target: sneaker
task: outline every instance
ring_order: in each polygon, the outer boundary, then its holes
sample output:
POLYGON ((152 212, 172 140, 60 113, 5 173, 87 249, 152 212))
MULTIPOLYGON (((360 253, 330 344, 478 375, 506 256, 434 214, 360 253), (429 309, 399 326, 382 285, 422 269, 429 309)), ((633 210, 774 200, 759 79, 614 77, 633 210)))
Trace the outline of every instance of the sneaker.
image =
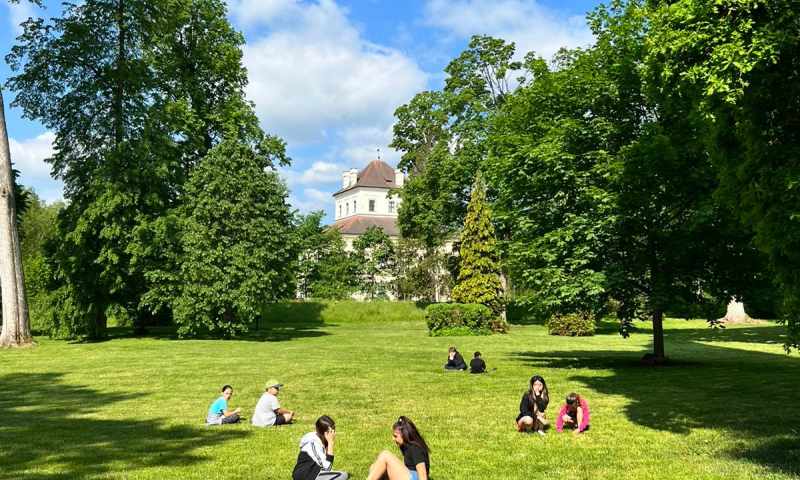
POLYGON ((537 433, 541 436, 545 436, 546 435, 544 431, 542 430, 537 430, 536 433, 537 433))

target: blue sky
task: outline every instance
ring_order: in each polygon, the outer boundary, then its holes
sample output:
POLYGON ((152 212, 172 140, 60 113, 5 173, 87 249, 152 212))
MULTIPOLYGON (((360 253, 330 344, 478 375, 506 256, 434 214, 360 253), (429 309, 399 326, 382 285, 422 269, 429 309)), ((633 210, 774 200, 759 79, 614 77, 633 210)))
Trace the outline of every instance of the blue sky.
MULTIPOLYGON (((253 101, 264 129, 286 139, 293 166, 280 170, 290 189, 291 205, 304 212, 322 208, 332 218, 332 192, 337 191, 343 170, 363 167, 381 149, 383 159, 395 166, 400 155, 389 148, 394 110, 422 90, 439 88, 443 81, 442 68, 465 47, 472 34, 488 34, 516 42, 519 57, 531 50, 548 57, 562 46, 585 46, 593 40, 584 22, 585 13, 601 2, 594 0, 229 0, 230 20, 246 37, 244 60, 250 79, 248 97, 253 101)), ((13 160, 23 182, 49 201, 61 198, 61 183, 49 177, 49 167, 43 160, 49 155, 53 135, 38 123, 23 119, 19 110, 8 107, 13 92, 3 91, 13 160)), ((6 0, 0 0, 0 53, 5 56, 13 44, 19 22, 31 15, 53 15, 58 9, 59 2, 49 2, 46 11, 24 4, 11 7, 6 0)), ((11 74, 4 62, 0 67, 0 82, 11 74)))

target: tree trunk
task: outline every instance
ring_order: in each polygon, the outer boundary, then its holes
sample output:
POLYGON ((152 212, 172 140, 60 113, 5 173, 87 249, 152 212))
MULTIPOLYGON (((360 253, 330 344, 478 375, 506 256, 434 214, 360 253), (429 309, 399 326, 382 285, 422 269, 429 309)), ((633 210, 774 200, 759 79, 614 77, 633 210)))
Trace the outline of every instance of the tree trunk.
POLYGON ((17 226, 11 159, 5 120, 2 91, 0 88, 0 296, 2 296, 2 313, 3 323, 0 335, 0 346, 20 346, 32 343, 25 292, 19 240, 17 226))
POLYGON ((746 322, 750 320, 750 318, 745 311, 744 304, 735 300, 736 299, 731 299, 728 305, 726 314, 720 321, 727 323, 741 323, 746 322))
POLYGON ((652 319, 653 327, 653 349, 654 360, 656 364, 662 364, 665 360, 664 338, 663 321, 663 311, 657 309, 653 313, 652 319))

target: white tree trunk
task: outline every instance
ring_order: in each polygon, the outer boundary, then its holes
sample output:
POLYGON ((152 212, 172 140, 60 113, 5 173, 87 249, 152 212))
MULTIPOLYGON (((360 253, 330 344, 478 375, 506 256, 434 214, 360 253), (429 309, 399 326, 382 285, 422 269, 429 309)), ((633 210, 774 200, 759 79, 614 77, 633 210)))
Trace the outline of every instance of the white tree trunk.
POLYGON ((16 213, 11 162, 4 112, 2 90, 0 90, 0 297, 2 297, 2 315, 3 323, 0 335, 0 346, 20 346, 32 343, 25 292, 19 240, 16 223, 16 213))
POLYGON ((737 301, 732 299, 729 303, 727 307, 727 311, 725 316, 720 320, 727 323, 739 323, 746 322, 750 320, 750 318, 745 311, 743 303, 737 301))

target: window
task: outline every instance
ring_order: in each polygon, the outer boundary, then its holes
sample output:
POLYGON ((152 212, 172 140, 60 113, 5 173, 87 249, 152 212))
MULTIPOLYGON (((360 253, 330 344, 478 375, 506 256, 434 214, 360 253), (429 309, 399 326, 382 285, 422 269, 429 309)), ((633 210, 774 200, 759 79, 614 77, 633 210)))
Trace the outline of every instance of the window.
POLYGON ((395 206, 395 202, 390 200, 388 204, 388 209, 389 213, 394 213, 395 206))
POLYGON ((375 200, 371 200, 373 199, 369 200, 369 212, 374 212, 375 210, 375 200))
POLYGON ((349 202, 347 202, 346 205, 346 214, 349 215, 349 202))
POLYGON ((339 205, 339 217, 343 216, 342 215, 342 207, 340 203, 339 205))
POLYGON ((355 201, 354 199, 353 204, 353 210, 354 214, 357 213, 356 199, 355 201))

